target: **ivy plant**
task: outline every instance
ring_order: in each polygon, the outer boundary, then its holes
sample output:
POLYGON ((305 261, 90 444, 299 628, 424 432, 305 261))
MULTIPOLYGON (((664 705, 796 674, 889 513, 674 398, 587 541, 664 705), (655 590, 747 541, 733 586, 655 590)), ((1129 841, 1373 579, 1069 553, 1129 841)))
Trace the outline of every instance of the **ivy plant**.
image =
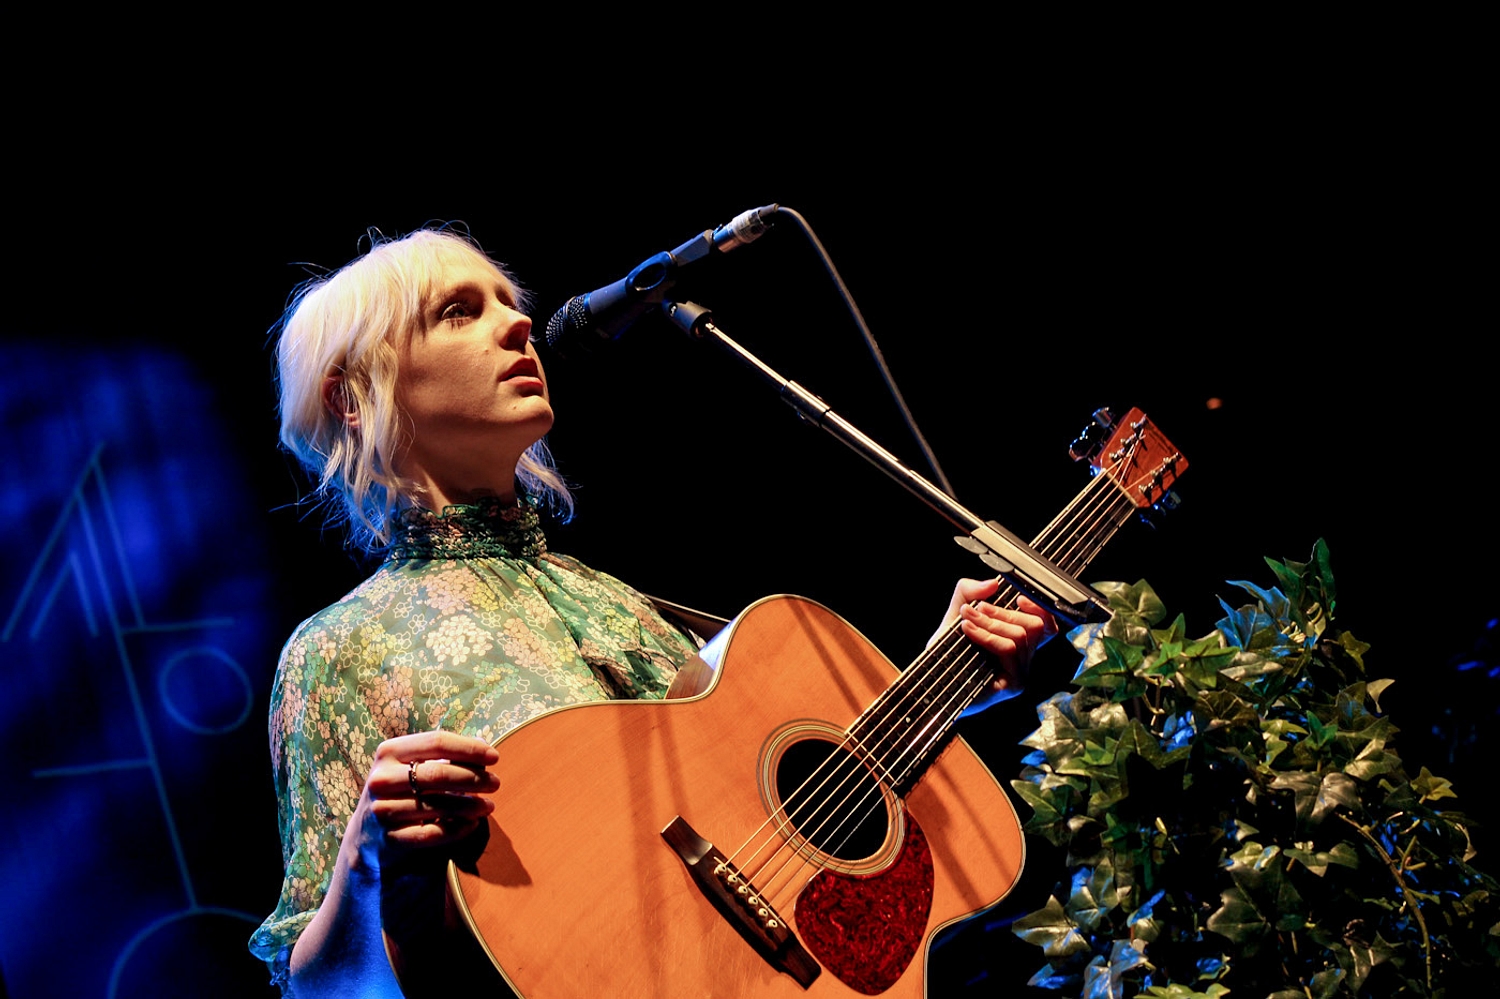
POLYGON ((1084 656, 1071 692, 1059 693, 1038 707, 1040 727, 1022 743, 1032 750, 1015 788, 1033 811, 1025 829, 1066 849, 1068 877, 1044 906, 1015 922, 1014 932, 1042 949, 1047 962, 1030 982, 1088 999, 1219 999, 1328 999, 1358 996, 1450 997, 1490 993, 1500 961, 1500 886, 1473 865, 1465 815, 1448 807, 1456 796, 1449 782, 1422 769, 1411 777, 1391 743, 1397 731, 1380 706, 1392 681, 1365 678, 1367 646, 1335 623, 1335 588, 1327 547, 1320 539, 1307 563, 1266 560, 1277 582, 1272 588, 1236 581, 1252 602, 1226 611, 1215 632, 1193 639, 1181 615, 1172 620, 1149 584, 1102 584, 1114 617, 1071 636, 1084 656))

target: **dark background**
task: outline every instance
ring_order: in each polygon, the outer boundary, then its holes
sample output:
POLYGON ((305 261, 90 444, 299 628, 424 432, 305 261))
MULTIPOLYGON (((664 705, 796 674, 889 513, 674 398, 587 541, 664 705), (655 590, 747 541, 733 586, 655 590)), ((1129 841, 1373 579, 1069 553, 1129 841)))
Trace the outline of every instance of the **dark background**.
MULTIPOLYGON (((1197 634, 1212 629, 1228 578, 1271 582, 1260 556, 1305 559, 1319 536, 1331 544, 1342 622, 1372 646, 1371 673, 1397 678, 1390 707, 1409 763, 1455 778, 1462 808, 1483 814, 1480 728, 1495 717, 1494 654, 1482 645, 1497 608, 1486 581, 1497 549, 1486 477, 1495 361, 1469 130, 1396 82, 1352 92, 1332 78, 1310 96, 1237 85, 1205 94, 1166 81, 1044 115, 1020 96, 987 102, 953 81, 922 92, 858 93, 854 83, 763 102, 753 140, 711 115, 693 125, 643 126, 627 145, 556 134, 542 113, 478 113, 462 104, 418 109, 413 127, 345 134, 335 109, 238 131, 225 124, 118 115, 81 138, 60 121, 34 122, 12 225, 5 335, 7 570, 6 748, 31 822, 8 822, 9 891, 0 961, 11 995, 47 995, 62 971, 73 994, 260 994, 263 973, 239 948, 275 899, 280 863, 262 720, 277 649, 299 620, 340 596, 368 571, 298 503, 307 486, 277 445, 269 329, 306 268, 339 266, 357 253, 367 226, 395 235, 430 222, 459 220, 533 291, 539 325, 563 302, 747 208, 775 201, 802 211, 827 244, 965 504, 1029 537, 1087 481, 1066 446, 1097 406, 1143 407, 1189 459, 1181 508, 1157 529, 1129 528, 1084 577, 1149 581, 1197 634), (104 595, 136 594, 136 622, 187 621, 224 638, 184 645, 204 663, 221 654, 239 665, 171 693, 184 674, 151 627, 87 628, 104 595), (70 906, 82 894, 103 912, 84 955, 67 941, 70 906), (117 508, 120 572, 88 525, 117 508), (209 720, 185 726, 173 706, 193 701, 209 720), (117 692, 93 674, 107 659, 117 692), (95 776, 48 776, 65 765, 95 776)), ((594 364, 548 363, 558 422, 550 440, 580 503, 575 523, 548 531, 552 545, 652 593, 727 615, 767 592, 798 592, 832 605, 899 662, 910 660, 937 622, 956 576, 980 573, 939 518, 791 413, 739 367, 651 319, 594 364)), ((918 458, 833 292, 798 233, 786 225, 685 280, 681 292, 714 308, 722 327, 912 463, 918 458)), ((935 961, 942 988, 979 994, 1026 979, 1043 961, 999 924, 1042 904, 1061 868, 1039 851, 1017 895, 935 961)), ((1076 660, 1062 641, 1041 656, 1029 693, 967 730, 1003 783, 1016 773, 1034 702, 1065 687, 1076 660)))

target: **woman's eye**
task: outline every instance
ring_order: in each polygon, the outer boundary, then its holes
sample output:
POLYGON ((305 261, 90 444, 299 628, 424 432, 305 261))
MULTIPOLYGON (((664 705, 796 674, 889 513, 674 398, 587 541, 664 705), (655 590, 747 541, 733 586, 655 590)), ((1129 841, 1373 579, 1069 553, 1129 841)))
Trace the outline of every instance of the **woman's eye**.
POLYGON ((464 320, 472 317, 472 313, 468 306, 459 302, 453 302, 444 307, 440 318, 444 321, 449 321, 464 320))

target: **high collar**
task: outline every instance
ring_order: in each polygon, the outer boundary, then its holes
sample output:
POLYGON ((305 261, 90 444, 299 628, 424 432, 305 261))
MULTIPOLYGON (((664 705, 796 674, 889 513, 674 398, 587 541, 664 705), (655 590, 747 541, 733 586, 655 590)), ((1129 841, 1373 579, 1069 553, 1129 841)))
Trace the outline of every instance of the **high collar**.
POLYGON ((496 498, 485 498, 474 504, 449 505, 439 514, 423 508, 408 508, 399 514, 395 538, 387 555, 387 560, 494 558, 534 560, 546 551, 545 537, 539 526, 539 517, 533 504, 526 499, 508 504, 496 498))

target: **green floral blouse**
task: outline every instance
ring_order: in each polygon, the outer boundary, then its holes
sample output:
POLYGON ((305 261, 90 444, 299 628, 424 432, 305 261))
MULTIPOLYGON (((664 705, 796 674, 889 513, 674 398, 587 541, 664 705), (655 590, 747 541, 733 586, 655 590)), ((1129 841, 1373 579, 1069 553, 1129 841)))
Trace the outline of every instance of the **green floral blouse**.
POLYGON ((274 980, 283 979, 291 948, 320 905, 330 882, 345 825, 360 795, 375 749, 388 738, 424 730, 445 729, 492 741, 549 708, 608 698, 661 698, 680 665, 697 650, 690 641, 661 619, 647 599, 619 580, 548 551, 533 507, 494 502, 446 508, 442 515, 411 509, 404 514, 395 544, 380 569, 345 598, 299 625, 283 650, 271 698, 269 732, 277 793, 285 875, 278 906, 252 937, 250 951, 270 964, 274 980))

